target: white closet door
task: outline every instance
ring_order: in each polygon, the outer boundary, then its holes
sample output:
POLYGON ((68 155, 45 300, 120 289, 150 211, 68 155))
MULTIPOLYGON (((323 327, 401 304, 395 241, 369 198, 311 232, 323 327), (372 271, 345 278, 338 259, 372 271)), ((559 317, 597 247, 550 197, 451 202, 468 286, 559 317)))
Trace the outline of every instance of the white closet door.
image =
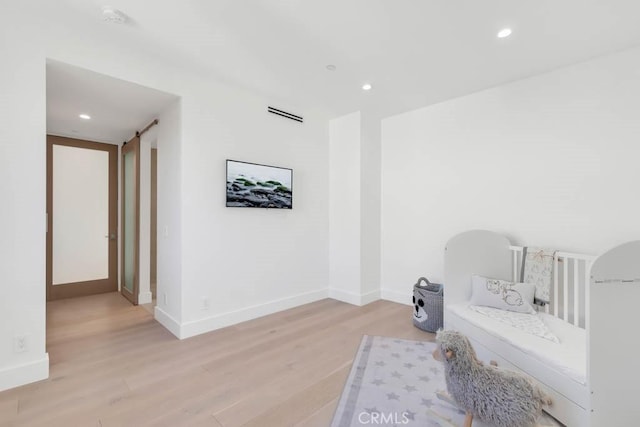
POLYGON ((52 191, 53 197, 52 284, 56 285, 105 279, 109 277, 109 152, 59 145, 53 145, 53 170, 52 191))

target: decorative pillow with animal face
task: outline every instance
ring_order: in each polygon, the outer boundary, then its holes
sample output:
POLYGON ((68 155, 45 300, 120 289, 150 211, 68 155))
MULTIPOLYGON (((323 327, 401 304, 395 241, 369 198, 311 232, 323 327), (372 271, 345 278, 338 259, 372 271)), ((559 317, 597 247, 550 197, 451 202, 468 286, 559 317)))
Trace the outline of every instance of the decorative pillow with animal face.
POLYGON ((486 278, 481 276, 472 275, 472 294, 470 304, 473 305, 486 306, 516 312, 532 314, 536 314, 533 304, 535 289, 535 285, 530 283, 516 283, 503 280, 486 278))

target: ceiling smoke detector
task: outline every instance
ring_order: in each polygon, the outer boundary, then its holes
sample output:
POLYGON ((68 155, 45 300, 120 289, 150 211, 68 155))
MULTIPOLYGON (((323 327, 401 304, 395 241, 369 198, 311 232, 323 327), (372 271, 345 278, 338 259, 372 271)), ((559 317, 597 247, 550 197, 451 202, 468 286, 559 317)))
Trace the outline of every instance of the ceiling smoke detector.
POLYGON ((121 24, 125 24, 127 20, 127 16, 121 11, 116 9, 109 6, 104 6, 102 9, 103 20, 108 23, 121 24))

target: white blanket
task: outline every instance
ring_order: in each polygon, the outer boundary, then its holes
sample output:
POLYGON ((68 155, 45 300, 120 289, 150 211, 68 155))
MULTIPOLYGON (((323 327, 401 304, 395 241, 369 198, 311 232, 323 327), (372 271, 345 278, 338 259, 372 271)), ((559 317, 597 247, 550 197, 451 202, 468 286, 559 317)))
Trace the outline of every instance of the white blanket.
POLYGON ((528 333, 548 340, 556 343, 560 343, 559 339, 551 331, 537 314, 529 314, 503 310, 491 307, 471 305, 468 307, 477 312, 509 325, 513 327, 528 333))
POLYGON ((445 309, 453 325, 465 322, 478 327, 494 338, 517 348, 543 362, 553 369, 564 375, 568 376, 581 384, 586 384, 586 331, 562 320, 545 313, 536 314, 560 340, 560 344, 521 331, 507 324, 484 315, 470 308, 468 302, 448 305, 445 309))

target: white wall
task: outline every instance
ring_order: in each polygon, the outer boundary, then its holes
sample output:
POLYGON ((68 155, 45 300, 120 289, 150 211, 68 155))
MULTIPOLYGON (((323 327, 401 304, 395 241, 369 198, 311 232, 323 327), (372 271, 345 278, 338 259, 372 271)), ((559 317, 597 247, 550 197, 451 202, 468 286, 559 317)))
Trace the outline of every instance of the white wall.
POLYGON ((310 114, 302 107, 292 109, 306 116, 304 125, 267 114, 267 104, 289 107, 281 101, 265 98, 215 81, 209 74, 200 74, 182 61, 165 61, 127 41, 126 29, 114 28, 111 35, 91 36, 91 22, 60 23, 47 20, 45 9, 36 14, 17 3, 3 10, 4 23, 0 28, 0 94, 0 199, 0 278, 0 389, 46 377, 48 364, 45 341, 45 60, 49 58, 181 96, 181 101, 159 116, 161 124, 169 127, 164 137, 158 128, 158 295, 167 294, 167 303, 160 299, 155 316, 176 335, 183 337, 327 296, 328 280, 328 131, 326 116, 310 114), (294 208, 290 211, 225 208, 225 158, 291 167, 294 171, 294 208), (15 333, 28 336, 28 352, 13 352, 13 340, 15 333), (202 310, 203 297, 210 300, 209 310, 202 310))
POLYGON ((382 294, 387 298, 405 301, 418 277, 424 275, 438 282, 443 279, 443 251, 446 241, 458 232, 470 229, 488 229, 506 234, 514 244, 527 244, 596 254, 623 241, 640 238, 640 197, 636 188, 640 180, 640 119, 640 49, 635 49, 385 119, 382 125, 382 294))
POLYGON ((329 295, 334 298, 355 304, 360 304, 361 292, 361 198, 360 194, 361 186, 360 164, 361 154, 361 112, 356 112, 331 120, 329 125, 330 155, 329 189, 330 197, 330 284, 329 295))
POLYGON ((352 304, 363 305, 380 298, 380 156, 381 152, 380 119, 366 112, 356 112, 330 120, 330 281, 329 296, 352 304))
POLYGON ((138 273, 139 287, 138 304, 152 303, 152 298, 150 287, 150 263, 151 249, 150 245, 151 219, 151 146, 156 143, 158 130, 157 125, 151 128, 140 137, 140 191, 139 252, 138 273))
POLYGON ((361 185, 361 271, 363 302, 367 303, 380 298, 381 220, 381 119, 376 115, 364 112, 361 121, 361 177, 360 181, 361 185))
MULTIPOLYGON (((46 153, 45 136, 45 68, 43 60, 32 53, 28 46, 21 45, 14 39, 20 36, 12 31, 11 15, 2 17, 7 21, 0 27, 0 56, 3 64, 0 68, 0 164, 0 263, 0 360, 0 390, 46 377, 48 373, 48 358, 45 348, 45 200, 45 157, 46 153), (14 353, 13 342, 16 335, 27 336, 27 351, 19 353, 14 353)), ((25 30, 31 30, 27 24, 25 30)))
POLYGON ((182 169, 181 150, 181 100, 178 100, 158 115, 159 122, 156 127, 158 152, 157 165, 157 297, 155 311, 156 319, 177 336, 180 336, 180 327, 182 320, 182 225, 181 190, 182 182, 181 173, 182 169))
POLYGON ((268 100, 245 94, 228 87, 202 85, 198 96, 183 97, 182 140, 182 226, 183 336, 188 336, 301 304, 327 297, 329 228, 328 207, 328 132, 327 121, 293 108, 294 113, 305 116, 304 124, 267 113, 268 100), (226 208, 226 158, 293 169, 293 209, 226 208))

